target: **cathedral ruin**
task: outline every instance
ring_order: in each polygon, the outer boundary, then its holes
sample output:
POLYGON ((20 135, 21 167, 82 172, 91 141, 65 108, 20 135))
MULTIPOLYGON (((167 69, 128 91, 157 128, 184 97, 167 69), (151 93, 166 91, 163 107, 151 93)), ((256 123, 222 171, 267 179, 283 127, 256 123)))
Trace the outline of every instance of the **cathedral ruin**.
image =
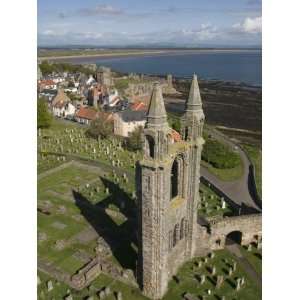
POLYGON ((175 143, 171 137, 171 128, 169 127, 161 88, 158 83, 154 85, 147 116, 147 120, 143 133, 144 154, 142 160, 137 162, 136 175, 136 186, 138 201, 138 259, 137 280, 144 294, 151 299, 161 299, 167 291, 169 280, 175 275, 182 264, 196 256, 200 256, 212 250, 224 248, 227 234, 243 231, 240 243, 248 243, 261 237, 261 215, 237 216, 209 222, 204 226, 198 221, 197 206, 199 199, 200 164, 204 140, 202 136, 205 117, 203 112, 201 96, 196 74, 194 74, 188 98, 185 104, 185 111, 181 121, 181 141, 175 143))

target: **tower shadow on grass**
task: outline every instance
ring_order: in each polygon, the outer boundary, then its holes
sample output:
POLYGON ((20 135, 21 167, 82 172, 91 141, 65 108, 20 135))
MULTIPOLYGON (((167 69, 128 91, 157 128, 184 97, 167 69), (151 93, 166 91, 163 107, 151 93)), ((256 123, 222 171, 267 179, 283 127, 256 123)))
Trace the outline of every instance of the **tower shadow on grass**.
POLYGON ((118 185, 106 179, 102 178, 101 179, 104 185, 110 189, 111 193, 108 197, 94 205, 84 196, 81 193, 74 190, 72 192, 76 206, 80 209, 80 213, 95 230, 106 242, 110 247, 113 255, 123 269, 132 269, 135 273, 137 257, 136 251, 132 246, 133 244, 137 245, 136 234, 136 221, 134 217, 135 211, 134 203, 124 190, 120 189, 118 185), (115 204, 128 219, 126 221, 119 225, 115 222, 111 216, 106 213, 105 209, 111 203, 115 204), (125 204, 124 206, 117 204, 122 202, 115 200, 121 197, 125 204))

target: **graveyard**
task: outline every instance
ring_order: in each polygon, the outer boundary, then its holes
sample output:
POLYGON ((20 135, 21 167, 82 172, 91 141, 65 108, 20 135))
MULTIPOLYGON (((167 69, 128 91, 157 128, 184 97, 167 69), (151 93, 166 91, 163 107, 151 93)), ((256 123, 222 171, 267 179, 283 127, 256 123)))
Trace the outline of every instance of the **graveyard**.
MULTIPOLYGON (((211 299, 249 300, 260 299, 261 297, 259 290, 255 283, 247 274, 233 256, 227 250, 220 250, 209 254, 206 257, 196 258, 182 266, 177 275, 173 277, 169 284, 169 290, 162 300, 191 299, 202 299, 213 300, 211 299)), ((71 290, 67 285, 56 280, 38 271, 38 291, 39 299, 87 299, 91 300, 99 299, 116 300, 120 299, 141 300, 146 299, 137 288, 132 287, 107 276, 102 274, 88 287, 80 291, 71 290)), ((259 257, 256 262, 259 262, 259 257)))
MULTIPOLYGON (((87 287, 79 291, 73 289, 61 280, 57 280, 55 273, 66 277, 71 276, 82 268, 100 252, 105 261, 122 269, 135 273, 137 256, 136 223, 135 163, 141 156, 141 152, 131 152, 122 147, 120 140, 114 137, 96 140, 85 136, 86 127, 71 123, 56 121, 53 127, 38 130, 38 200, 37 204, 38 214, 38 299, 133 299, 146 299, 135 285, 129 285, 103 273, 87 287)), ((163 299, 260 299, 259 288, 227 250, 221 250, 210 256, 194 259, 181 267, 177 275, 169 284, 169 290, 163 299)), ((230 206, 208 186, 200 183, 198 213, 205 218, 229 216, 233 213, 230 206)), ((252 245, 251 249, 240 247, 256 271, 261 273, 261 250, 252 245)))

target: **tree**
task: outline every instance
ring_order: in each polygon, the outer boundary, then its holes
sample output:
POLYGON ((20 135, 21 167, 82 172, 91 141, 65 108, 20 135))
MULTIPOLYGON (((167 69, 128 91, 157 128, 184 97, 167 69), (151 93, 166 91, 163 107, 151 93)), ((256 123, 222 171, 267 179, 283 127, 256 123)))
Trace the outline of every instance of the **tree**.
POLYGON ((113 127, 111 123, 106 123, 101 119, 98 118, 98 119, 93 120, 90 125, 90 126, 86 132, 86 135, 93 138, 98 139, 99 137, 102 138, 106 138, 112 135, 113 131, 113 127))
POLYGON ((143 128, 142 126, 138 126, 133 132, 130 132, 128 137, 126 140, 126 146, 128 149, 129 150, 134 151, 141 150, 142 148, 142 144, 141 135, 143 128))
POLYGON ((53 119, 52 114, 48 111, 48 107, 46 101, 43 99, 38 99, 37 102, 37 127, 40 128, 47 128, 51 126, 52 120, 53 119))

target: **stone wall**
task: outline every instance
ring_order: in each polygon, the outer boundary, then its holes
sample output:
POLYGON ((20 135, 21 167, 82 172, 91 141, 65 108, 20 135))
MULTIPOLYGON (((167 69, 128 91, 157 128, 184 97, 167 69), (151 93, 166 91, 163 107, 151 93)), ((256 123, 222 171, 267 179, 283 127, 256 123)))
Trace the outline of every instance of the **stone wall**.
POLYGON ((210 220, 206 226, 199 225, 198 229, 198 233, 197 246, 199 252, 204 252, 205 248, 211 250, 224 249, 227 235, 231 233, 236 231, 241 232, 242 237, 241 242, 242 245, 257 241, 258 238, 261 238, 262 234, 262 221, 261 214, 254 214, 252 215, 248 215, 229 217, 214 219, 210 220))

